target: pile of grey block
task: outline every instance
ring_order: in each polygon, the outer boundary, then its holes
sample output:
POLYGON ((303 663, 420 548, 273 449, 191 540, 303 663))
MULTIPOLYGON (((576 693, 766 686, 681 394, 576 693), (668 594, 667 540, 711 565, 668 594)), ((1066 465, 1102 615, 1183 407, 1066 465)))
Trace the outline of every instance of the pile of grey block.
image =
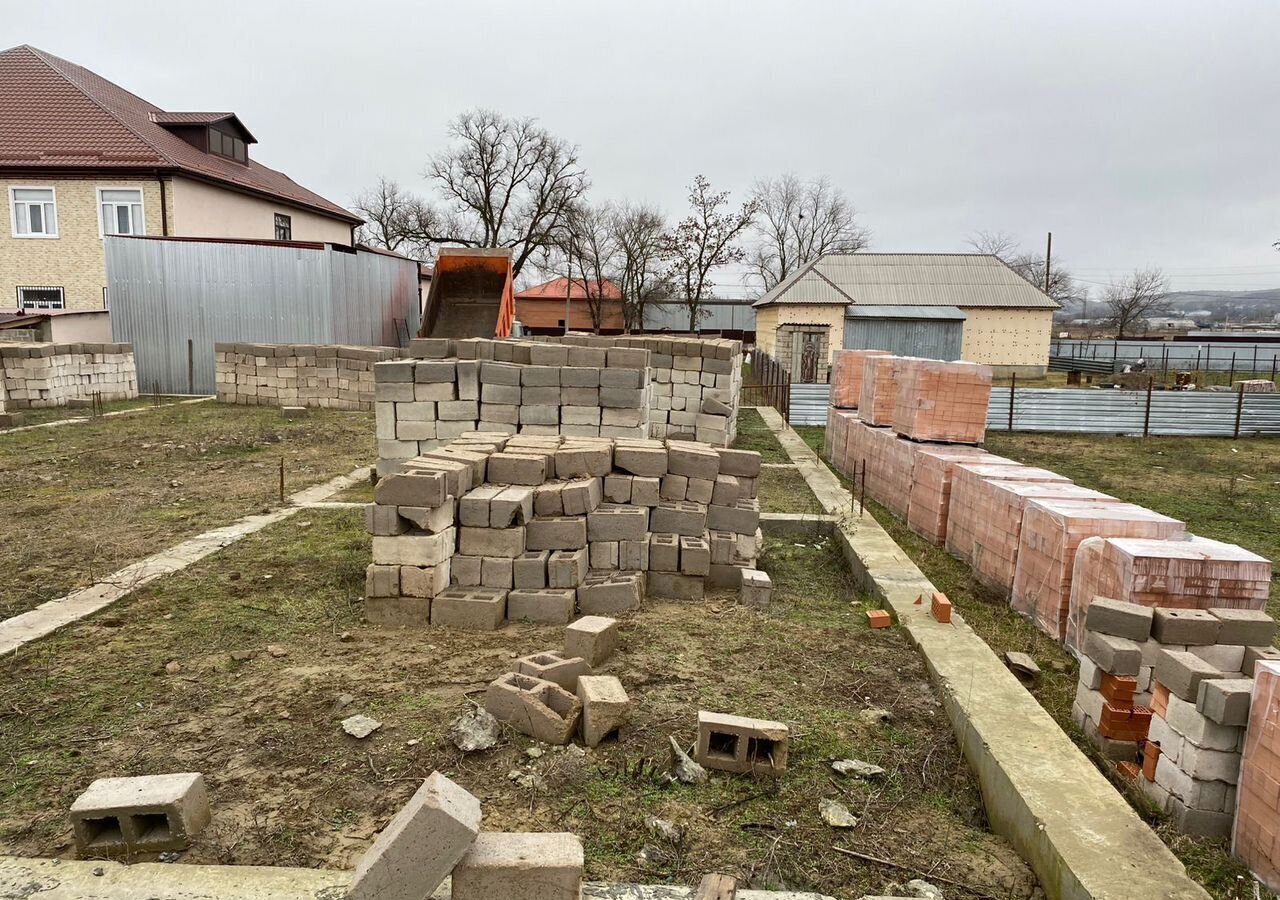
POLYGON ((374 364, 398 358, 402 352, 396 348, 335 345, 235 343, 215 343, 215 388, 218 401, 248 405, 316 407, 351 410, 371 410, 375 399, 374 364))
POLYGON ((0 346, 0 376, 9 409, 60 407, 72 400, 88 400, 98 393, 104 401, 132 399, 138 396, 137 374, 132 346, 127 343, 102 343, 2 342, 0 346))
POLYGON ((645 596, 684 600, 702 599, 707 585, 740 591, 747 602, 768 604, 771 585, 766 574, 754 568, 763 544, 756 496, 760 454, 683 441, 475 431, 459 435, 444 446, 401 461, 379 480, 366 515, 373 546, 373 562, 367 570, 366 618, 380 624, 494 630, 512 619, 564 625, 577 614, 614 615, 637 610, 645 596))

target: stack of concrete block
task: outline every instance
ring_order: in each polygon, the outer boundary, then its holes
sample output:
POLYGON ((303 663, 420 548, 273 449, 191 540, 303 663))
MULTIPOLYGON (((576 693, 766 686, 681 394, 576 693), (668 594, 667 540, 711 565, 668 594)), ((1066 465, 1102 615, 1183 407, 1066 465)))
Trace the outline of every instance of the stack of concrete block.
POLYGON ((1013 609, 1029 619, 1042 631, 1060 641, 1064 639, 1070 604, 1070 592, 1076 549, 1085 538, 1097 536, 1175 539, 1187 534, 1183 522, 1136 505, 1111 501, 1082 501, 1043 499, 1028 499, 1024 507, 1011 603, 1013 609))
POLYGON ((1236 391, 1241 391, 1245 393, 1276 393, 1276 385, 1274 381, 1263 379, 1249 379, 1233 382, 1232 389, 1236 391))
POLYGON ((961 463, 953 465, 947 529, 944 545, 948 552, 971 565, 973 560, 973 541, 991 504, 989 483, 999 481, 1015 481, 1027 483, 1070 483, 1069 479, 1048 470, 1036 467, 998 463, 961 463))
POLYGON ((870 356, 865 359, 858 408, 858 419, 865 423, 874 426, 889 426, 893 424, 897 401, 897 385, 896 380, 898 369, 908 358, 893 356, 870 356))
POLYGON ((743 365, 741 342, 736 340, 646 336, 605 336, 570 334, 534 339, 546 343, 557 343, 574 347, 643 349, 649 353, 649 375, 652 386, 653 403, 649 415, 649 436, 656 438, 670 437, 726 446, 736 438, 737 416, 743 365))
POLYGON ((1066 639, 1067 647, 1076 647, 1081 639, 1083 617, 1093 596, 1115 597, 1146 606, 1197 609, 1224 608, 1265 610, 1270 590, 1272 564, 1268 560, 1241 547, 1192 535, 1183 540, 1153 540, 1137 538, 1090 538, 1079 544, 1074 565, 1066 639))
POLYGON ((1118 504, 1122 502, 1104 493, 1067 482, 1030 482, 992 480, 983 482, 978 492, 979 514, 973 517, 974 530, 970 547, 970 564, 975 579, 1004 597, 1010 596, 1016 573, 1024 511, 1029 500, 1053 500, 1068 504, 1080 502, 1089 506, 1118 504))
POLYGON ((374 367, 376 363, 398 358, 401 352, 397 348, 298 344, 240 343, 215 343, 215 382, 218 401, 248 405, 313 407, 352 410, 368 410, 373 408, 375 390, 374 367))
POLYGON ((831 406, 837 409, 857 409, 860 403, 866 358, 873 356, 892 356, 888 351, 864 349, 854 350, 837 350, 833 352, 830 378, 831 390, 831 406))
POLYGON ((1137 757, 1152 717, 1150 687, 1153 667, 1162 647, 1150 640, 1152 611, 1137 605, 1101 598, 1090 613, 1087 638, 1080 654, 1079 680, 1072 710, 1073 720, 1107 757, 1118 761, 1133 762, 1137 757))
POLYGON ((989 453, 979 448, 960 445, 931 446, 921 444, 916 450, 911 482, 910 500, 906 520, 909 529, 939 546, 943 546, 947 534, 953 474, 957 464, 965 463, 986 465, 1017 466, 1014 461, 989 453))
POLYGON ((3 383, 3 394, 9 410, 66 406, 71 401, 91 400, 96 393, 104 401, 132 399, 138 396, 137 377, 132 345, 124 343, 54 343, 0 342, 0 379, 3 383))
POLYGON ((993 373, 989 366, 959 361, 953 362, 913 358, 902 360, 893 368, 897 391, 892 420, 893 427, 900 434, 915 440, 978 444, 984 439, 993 373))
POLYGON ((1232 853, 1246 864, 1254 875, 1272 892, 1280 892, 1280 662, 1259 661, 1253 671, 1253 687, 1237 788, 1237 804, 1232 836, 1232 853))

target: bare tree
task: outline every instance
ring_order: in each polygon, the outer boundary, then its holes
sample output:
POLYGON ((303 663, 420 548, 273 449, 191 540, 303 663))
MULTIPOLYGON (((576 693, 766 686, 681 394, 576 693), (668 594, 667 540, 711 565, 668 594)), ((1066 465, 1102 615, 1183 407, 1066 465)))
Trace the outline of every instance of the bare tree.
POLYGON ((810 181, 803 181, 793 173, 774 179, 758 179, 750 192, 760 211, 753 228, 758 240, 750 255, 750 264, 766 292, 803 265, 828 253, 851 253, 865 248, 869 244, 870 232, 858 224, 856 211, 844 193, 823 177, 810 181))
MULTIPOLYGON (((1046 260, 1043 254, 1023 250, 1014 236, 1002 231, 991 232, 979 231, 967 239, 967 243, 977 252, 994 255, 1038 289, 1045 290, 1045 274, 1046 260)), ((1066 305, 1079 299, 1082 294, 1070 273, 1064 266, 1054 262, 1050 269, 1047 294, 1060 304, 1066 305)))
POLYGON ((381 176, 376 186, 356 197, 351 208, 367 220, 357 231, 357 241, 419 258, 428 258, 432 255, 429 240, 431 234, 440 229, 439 214, 420 198, 403 188, 395 181, 381 176))
POLYGON ((511 119, 491 110, 479 109, 460 114, 449 128, 457 143, 431 160, 426 175, 436 181, 452 215, 442 223, 444 230, 433 238, 437 242, 483 247, 510 247, 513 252, 513 271, 517 275, 539 248, 555 241, 571 205, 583 195, 589 183, 579 162, 577 147, 555 136, 529 118, 511 119))
POLYGON ((581 284, 595 333, 600 333, 603 323, 606 300, 616 297, 617 286, 612 282, 618 263, 619 252, 613 229, 614 208, 609 205, 593 206, 586 203, 575 203, 567 211, 559 242, 571 283, 576 281, 581 284))
POLYGON ((618 250, 618 286, 621 292, 625 330, 629 333, 643 328, 646 307, 649 302, 668 295, 669 287, 663 263, 662 240, 666 225, 664 217, 656 207, 643 204, 624 203, 615 209, 611 225, 613 238, 618 250))
POLYGON ((1117 330, 1117 339, 1123 339, 1141 323, 1145 328, 1145 319, 1149 316, 1170 312, 1170 305, 1167 298, 1169 290, 1168 278, 1158 267, 1137 270, 1119 281, 1113 281, 1103 290, 1103 301, 1108 311, 1108 322, 1117 330))
POLYGON ((713 192, 709 180, 698 174, 690 188, 689 198, 691 213, 662 238, 663 253, 668 260, 668 277, 682 294, 681 300, 689 314, 689 330, 696 333, 698 321, 704 316, 703 301, 713 296, 714 286, 711 276, 715 269, 745 260, 746 253, 737 241, 751 225, 758 209, 757 201, 749 198, 738 211, 728 210, 721 213, 720 208, 728 204, 728 192, 713 192))

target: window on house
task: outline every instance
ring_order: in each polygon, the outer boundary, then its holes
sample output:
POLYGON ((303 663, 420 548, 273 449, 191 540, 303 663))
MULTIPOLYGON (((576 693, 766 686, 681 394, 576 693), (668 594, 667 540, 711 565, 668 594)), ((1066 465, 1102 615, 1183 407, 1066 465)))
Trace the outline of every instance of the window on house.
POLYGON ((243 162, 247 162, 246 145, 243 140, 211 127, 208 131, 208 147, 210 153, 243 162))
POLYGON ((145 227, 141 189, 99 189, 99 198, 101 213, 101 231, 103 235, 145 235, 145 227))
POLYGON ((13 218, 13 234, 18 237, 58 237, 55 194, 54 188, 27 188, 13 187, 11 191, 11 203, 13 218))
POLYGON ((274 217, 275 239, 285 241, 291 240, 291 216, 277 213, 274 217))
POLYGON ((17 291, 19 308, 40 310, 47 309, 64 309, 64 289, 60 286, 18 286, 17 291))

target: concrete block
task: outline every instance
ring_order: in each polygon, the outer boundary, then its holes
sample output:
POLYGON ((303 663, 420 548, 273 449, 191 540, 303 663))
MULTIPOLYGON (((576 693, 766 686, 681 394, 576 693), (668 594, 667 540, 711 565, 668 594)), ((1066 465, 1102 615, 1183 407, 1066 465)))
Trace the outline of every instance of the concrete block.
POLYGON ((619 540, 618 545, 618 564, 620 568, 627 570, 645 571, 649 569, 649 534, 645 533, 641 540, 619 540))
MULTIPOLYGON (((482 402, 480 406, 480 420, 488 425, 517 426, 521 419, 521 407, 518 402, 512 403, 500 403, 494 400, 490 402, 482 402)), ((485 386, 484 390, 489 390, 491 386, 485 386)))
POLYGON ((450 339, 444 338, 431 339, 427 338, 415 338, 410 340, 409 355, 418 359, 446 359, 453 355, 450 339))
POLYGON ((603 499, 608 502, 618 504, 626 504, 631 502, 632 483, 634 476, 622 474, 609 474, 604 477, 602 488, 603 499))
POLYGON ((668 473, 668 453, 666 448, 657 442, 636 442, 616 445, 614 451, 614 467, 632 475, 658 478, 668 473))
POLYGON ((602 570, 615 570, 620 568, 620 541, 597 541, 589 543, 589 559, 591 569, 602 570))
POLYGON ((1203 659, 1187 651, 1176 651, 1164 650, 1159 658, 1154 669, 1153 677, 1174 695, 1194 704, 1197 698, 1200 682, 1206 679, 1221 678, 1225 675, 1203 659))
POLYGON ((465 361, 460 359, 456 365, 457 375, 456 395, 458 400, 479 400, 479 363, 473 360, 465 361))
POLYGON ((493 499, 501 493, 504 488, 496 485, 482 485, 469 491, 458 500, 458 523, 464 527, 485 528, 489 527, 490 521, 490 506, 493 499))
POLYGON ((1280 649, 1270 646, 1250 646, 1245 649, 1242 672, 1246 675, 1251 676, 1255 675, 1255 667, 1257 662, 1262 661, 1280 663, 1280 649))
POLYGON ((398 515, 414 527, 432 534, 436 534, 453 528, 455 520, 456 500, 449 496, 443 505, 434 508, 412 507, 401 506, 396 508, 398 515))
POLYGON ((786 770, 789 744, 789 728, 782 723, 723 714, 700 710, 698 714, 698 740, 695 758, 704 767, 738 773, 758 775, 779 775, 786 770))
POLYGON ((735 559, 737 544, 737 536, 731 532, 719 531, 708 531, 708 540, 712 565, 732 565, 735 559))
POLYGON ((564 516, 560 517, 535 518, 527 527, 526 543, 529 550, 576 550, 587 546, 587 521, 585 517, 575 517, 564 516))
POLYGON ((722 474, 751 478, 757 478, 760 473, 761 458, 759 452, 724 448, 717 448, 716 451, 720 459, 719 470, 722 474))
POLYGON ((584 582, 589 570, 589 551, 585 546, 577 549, 566 549, 551 551, 547 565, 547 574, 548 586, 552 588, 576 588, 584 582))
MULTIPOLYGON (((602 354, 600 363, 574 362, 571 357, 569 366, 560 368, 560 383, 562 387, 598 388, 600 384, 600 368, 604 366, 602 354)), ((592 354, 598 352, 591 348, 571 348, 570 353, 581 352, 592 354)))
POLYGON ((1221 679, 1205 680, 1200 683, 1196 703, 1196 710, 1213 722, 1226 726, 1248 726, 1253 683, 1251 678, 1243 679, 1221 679))
POLYGON ((462 397, 453 383, 438 382, 440 383, 413 384, 413 394, 411 399, 416 402, 428 402, 434 405, 440 402, 449 402, 457 400, 469 400, 474 401, 478 399, 478 395, 474 393, 469 397, 462 397))
POLYGON ((583 675, 578 679, 577 695, 583 706, 581 729, 584 743, 589 747, 596 747, 609 735, 615 732, 629 720, 631 709, 631 702, 619 679, 613 676, 601 676, 583 675))
POLYGON ((481 586, 486 588, 511 589, 513 585, 513 559, 509 557, 487 557, 481 557, 481 586))
POLYGON ((645 574, 640 572, 593 572, 589 573, 578 590, 578 607, 580 612, 586 615, 610 616, 639 609, 645 592, 645 574))
POLYGON ((720 473, 720 455, 715 449, 678 441, 668 441, 667 451, 668 455, 668 469, 670 473, 705 479, 713 481, 720 473))
POLYGON ((1134 642, 1127 639, 1095 632, 1087 632, 1085 655, 1091 658, 1100 669, 1111 674, 1123 676, 1132 675, 1136 676, 1141 665, 1141 648, 1134 642))
POLYGON ((521 404, 545 407, 552 407, 558 410, 563 404, 562 388, 555 386, 521 386, 521 404))
POLYGON ((1231 609, 1210 609, 1209 613, 1219 621, 1220 627, 1217 637, 1218 644, 1258 647, 1271 645, 1277 631, 1277 623, 1264 610, 1231 609))
POLYGON ((365 597, 383 597, 398 596, 400 592, 400 565, 388 565, 370 564, 366 569, 365 597))
POLYGON ((673 534, 655 533, 650 535, 649 568, 650 572, 661 572, 678 573, 680 569, 680 536, 673 534))
POLYGON ((527 551, 513 561, 513 584, 516 589, 527 590, 538 590, 548 587, 548 566, 551 553, 545 549, 540 551, 527 551))
POLYGON ((543 742, 558 745, 568 744, 575 730, 581 714, 581 704, 576 696, 555 683, 515 672, 503 674, 486 688, 484 707, 487 711, 500 721, 505 722, 520 732, 543 742))
POLYGON ((1151 632, 1154 609, 1134 603, 1103 597, 1095 597, 1087 608, 1085 626, 1087 630, 1128 639, 1140 643, 1147 641, 1151 632))
MULTIPOLYGON (((562 502, 565 516, 579 516, 591 513, 599 507, 603 498, 602 482, 600 478, 588 477, 566 483, 562 486, 562 502)), ((588 539, 591 540, 590 516, 588 518, 588 539)))
POLYGON ((438 594, 432 602, 431 621, 432 626, 442 626, 474 631, 491 631, 500 628, 505 621, 507 591, 499 589, 473 588, 451 588, 438 594))
POLYGON ((70 814, 76 846, 81 857, 106 857, 139 852, 153 852, 185 849, 211 820, 207 793, 202 775, 198 773, 176 773, 161 775, 96 779, 72 804, 70 814))
POLYGON ((465 587, 477 587, 481 586, 482 566, 483 558, 478 556, 454 555, 450 560, 451 580, 453 584, 465 587))
POLYGON ((371 503, 365 506, 365 521, 366 529, 371 535, 392 536, 402 534, 408 530, 409 524, 398 514, 398 507, 386 506, 371 503))
POLYGON ((583 658, 588 666, 594 669, 612 656, 618 645, 620 635, 617 619, 594 615, 581 617, 567 626, 565 632, 565 656, 583 658))
POLYGON ((1195 702, 1189 702, 1172 693, 1168 697, 1168 704, 1164 718, 1169 728, 1182 737, 1189 743, 1204 749, 1230 751, 1237 747, 1240 733, 1239 727, 1221 725, 1212 721, 1197 709, 1195 702))
POLYGON ((644 396, 645 392, 641 389, 626 389, 601 387, 599 391, 599 403, 602 408, 641 408, 644 404, 644 396))
POLYGON ((543 404, 532 404, 522 401, 519 411, 519 420, 522 425, 550 425, 555 426, 559 424, 559 405, 543 404))
POLYGON ((662 500, 682 501, 687 499, 689 478, 682 475, 666 474, 661 478, 659 495, 662 500))
POLYGON ((450 401, 440 401, 437 405, 437 420, 442 421, 476 421, 479 416, 479 405, 477 401, 471 400, 454 400, 450 401))
POLYGON ((527 550, 538 550, 547 548, 537 546, 527 545, 526 536, 532 533, 536 523, 532 523, 528 526, 499 529, 491 528, 462 527, 459 531, 458 552, 463 555, 487 557, 502 557, 513 559, 521 555, 527 550))
POLYGON ((520 373, 522 386, 560 386, 560 366, 531 365, 523 368, 520 373))
POLYGON ((661 485, 661 479, 657 477, 648 477, 634 476, 631 483, 631 497, 630 504, 650 508, 657 506, 661 501, 660 491, 661 485))
POLYGON ((744 604, 763 608, 767 608, 771 603, 772 585, 770 576, 765 572, 754 569, 743 569, 741 576, 741 598, 744 604))
MULTIPOLYGON (((587 515, 587 537, 589 541, 635 541, 644 540, 649 529, 649 511, 642 507, 618 505, 608 505, 598 507, 587 515)), ((568 505, 566 500, 566 512, 568 512, 568 505)))
POLYGON ((646 369, 649 363, 649 351, 641 348, 629 348, 613 347, 607 349, 607 369, 619 368, 646 369))
POLYGON ((727 531, 743 535, 754 534, 760 527, 759 501, 752 499, 742 499, 733 508, 713 505, 707 508, 707 527, 714 530, 727 531))
POLYGON ((448 494, 448 476, 443 472, 432 472, 416 470, 408 473, 389 475, 380 479, 375 488, 375 500, 379 505, 397 507, 402 506, 426 508, 437 507, 443 505, 448 494))
POLYGON ((373 367, 374 380, 376 384, 391 383, 406 383, 414 381, 415 362, 411 360, 395 360, 376 363, 373 367))
POLYGON ((487 469, 489 481, 496 484, 511 485, 541 485, 548 479, 548 457, 544 455, 524 454, 513 452, 500 452, 490 456, 487 469))
POLYGON ((555 477, 562 479, 601 478, 610 474, 613 464, 613 453, 608 443, 604 442, 574 442, 558 447, 554 457, 555 477))
POLYGON ((715 482, 711 480, 691 477, 687 479, 686 494, 686 500, 704 505, 710 503, 714 494, 715 482))
POLYGON ((281 414, 283 419, 299 419, 304 418, 308 415, 308 411, 307 407, 301 406, 281 406, 281 414))
MULTIPOLYGON (((549 650, 522 657, 516 661, 515 670, 521 674, 552 682, 570 692, 575 691, 579 677, 590 672, 590 668, 583 658, 567 656, 558 651, 549 650)), ((562 622, 549 624, 566 624, 562 622)))
POLYGON ((1245 647, 1241 645, 1227 644, 1198 645, 1187 646, 1187 651, 1203 659, 1219 671, 1226 673, 1242 672, 1245 647))
POLYGON ((537 517, 559 517, 564 515, 563 494, 563 484, 557 483, 538 485, 534 490, 534 512, 537 517))
POLYGON ((455 535, 454 528, 434 535, 407 534, 395 536, 372 536, 372 559, 374 563, 384 565, 419 566, 433 566, 441 564, 453 555, 455 535))
POLYGON ((1219 781, 1234 784, 1238 783, 1241 754, 1236 750, 1224 751, 1198 747, 1189 741, 1183 744, 1178 765, 1183 772, 1196 781, 1219 781))
POLYGON ((399 569, 400 592, 403 596, 411 598, 432 598, 449 587, 451 577, 452 563, 450 559, 441 564, 431 567, 422 567, 404 566, 399 569))
POLYGON ((489 528, 506 529, 515 526, 522 526, 532 521, 534 514, 534 492, 531 487, 519 485, 511 485, 502 490, 491 500, 489 528))
POLYGON ((598 406, 584 402, 595 399, 589 395, 583 396, 568 396, 570 391, 583 390, 587 389, 563 389, 564 395, 564 403, 561 407, 561 415, 562 433, 567 435, 571 432, 564 431, 562 426, 597 426, 597 433, 601 418, 601 411, 598 406))
POLYGON ((454 361, 420 361, 414 365, 414 383, 455 383, 457 379, 456 367, 454 361))
POLYGON ((584 854, 580 840, 574 834, 485 832, 480 834, 453 872, 451 900, 581 900, 584 854))
POLYGON ((680 537, 680 570, 681 574, 696 576, 704 576, 708 574, 711 561, 710 548, 706 540, 700 537, 686 535, 680 537))
POLYGON ((741 486, 738 478, 734 476, 721 474, 715 480, 712 495, 707 502, 716 505, 730 507, 736 506, 737 502, 742 499, 741 486))
POLYGON ((521 367, 507 363, 483 361, 480 367, 480 381, 482 385, 510 385, 519 386, 521 382, 521 367))
POLYGON ((467 853, 480 830, 481 808, 478 799, 439 772, 433 772, 375 839, 358 863, 346 897, 350 900, 418 900, 431 895, 467 853))
POLYGON ((1179 831, 1188 834, 1219 838, 1230 837, 1234 818, 1234 811, 1230 813, 1190 808, 1176 798, 1171 799, 1166 809, 1179 831))
POLYGON ((1159 608, 1154 610, 1152 629, 1152 636, 1162 644, 1209 645, 1216 643, 1219 630, 1221 625, 1220 621, 1207 610, 1159 608))
POLYGON ((648 595, 652 597, 681 601, 689 601, 702 600, 705 595, 705 583, 703 577, 662 572, 650 571, 646 581, 648 595))
POLYGON ((507 616, 509 621, 527 621, 542 624, 564 625, 571 621, 575 612, 576 592, 572 589, 518 589, 510 592, 507 601, 507 616))
POLYGON ((654 508, 650 516, 650 531, 661 533, 694 536, 700 536, 707 530, 708 524, 707 508, 687 501, 664 501, 654 508))

